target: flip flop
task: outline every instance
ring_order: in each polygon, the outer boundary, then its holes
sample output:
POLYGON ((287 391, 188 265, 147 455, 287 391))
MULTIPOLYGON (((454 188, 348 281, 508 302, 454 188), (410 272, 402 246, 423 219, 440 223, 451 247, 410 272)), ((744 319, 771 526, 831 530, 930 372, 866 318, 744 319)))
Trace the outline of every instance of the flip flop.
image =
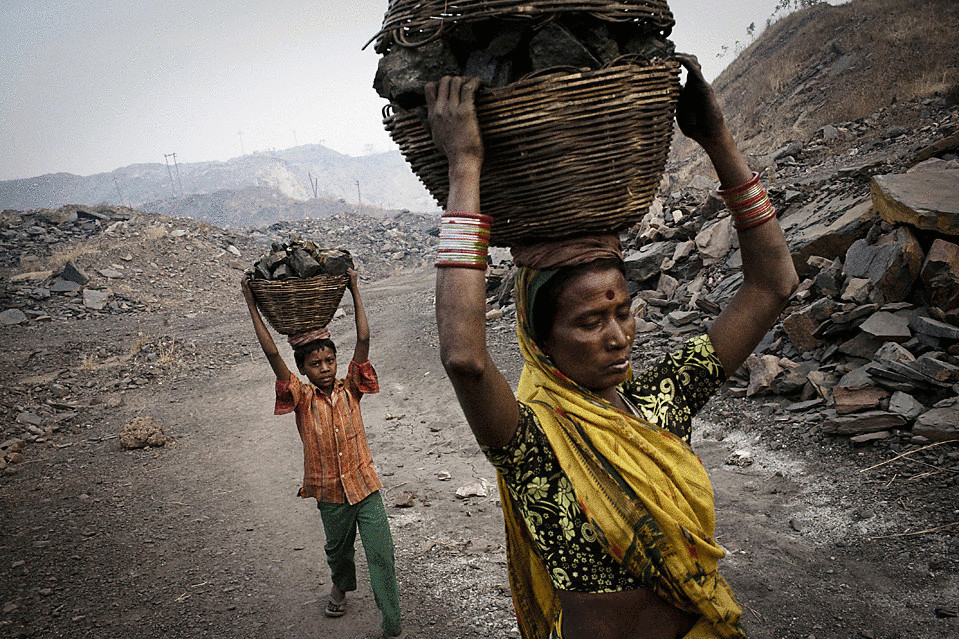
POLYGON ((330 597, 324 612, 327 617, 340 617, 344 615, 347 607, 345 597, 341 602, 336 602, 330 597))

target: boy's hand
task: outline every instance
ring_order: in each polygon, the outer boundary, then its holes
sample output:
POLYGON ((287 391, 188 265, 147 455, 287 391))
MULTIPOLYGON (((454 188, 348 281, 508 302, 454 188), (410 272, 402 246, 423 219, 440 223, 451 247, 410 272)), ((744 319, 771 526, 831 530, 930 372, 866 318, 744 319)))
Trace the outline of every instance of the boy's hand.
POLYGON ((249 279, 247 276, 243 276, 241 280, 241 290, 248 304, 255 305, 256 302, 254 294, 249 284, 249 279))
POLYGON ((348 288, 352 291, 350 292, 355 292, 357 287, 358 281, 358 274, 356 270, 351 268, 347 270, 348 277, 349 275, 348 288))

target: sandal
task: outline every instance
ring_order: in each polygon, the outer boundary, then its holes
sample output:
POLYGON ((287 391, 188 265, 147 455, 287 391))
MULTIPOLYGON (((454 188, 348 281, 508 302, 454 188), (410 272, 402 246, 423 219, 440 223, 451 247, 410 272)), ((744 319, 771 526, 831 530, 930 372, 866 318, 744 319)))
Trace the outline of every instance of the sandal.
POLYGON ((340 617, 344 615, 347 607, 345 598, 339 602, 334 601, 331 596, 328 600, 328 602, 324 612, 327 617, 340 617))

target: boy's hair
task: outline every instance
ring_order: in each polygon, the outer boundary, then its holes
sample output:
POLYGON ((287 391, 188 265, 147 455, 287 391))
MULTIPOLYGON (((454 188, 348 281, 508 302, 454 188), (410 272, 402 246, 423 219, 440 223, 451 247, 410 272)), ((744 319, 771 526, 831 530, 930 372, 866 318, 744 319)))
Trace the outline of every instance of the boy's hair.
POLYGON ((327 348, 331 349, 335 357, 336 354, 336 347, 334 343, 331 339, 327 338, 312 341, 305 344, 294 349, 294 359, 299 371, 302 372, 305 360, 310 353, 327 348))

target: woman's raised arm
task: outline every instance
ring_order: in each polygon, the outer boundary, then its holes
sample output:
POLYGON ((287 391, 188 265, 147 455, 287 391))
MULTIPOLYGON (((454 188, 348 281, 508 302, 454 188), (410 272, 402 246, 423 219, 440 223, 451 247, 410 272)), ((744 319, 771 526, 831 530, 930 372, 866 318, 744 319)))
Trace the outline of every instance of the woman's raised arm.
POLYGON ((687 71, 687 81, 682 90, 677 111, 677 121, 683 133, 701 145, 708 155, 718 175, 722 189, 727 192, 738 190, 750 200, 740 200, 745 205, 742 210, 733 211, 742 256, 744 283, 713 323, 709 333, 714 348, 727 374, 732 375, 745 360, 776 321, 799 282, 781 227, 775 217, 764 212, 762 201, 766 193, 756 184, 747 189, 740 189, 755 179, 728 130, 712 89, 703 77, 699 64, 693 56, 676 55, 687 71))
POLYGON ((505 378, 493 363, 486 346, 485 272, 487 248, 478 237, 482 235, 484 222, 480 217, 480 176, 484 151, 475 112, 474 97, 480 81, 474 79, 444 77, 437 83, 427 84, 426 95, 433 140, 449 162, 449 194, 446 213, 441 224, 441 243, 436 282, 436 314, 442 362, 473 433, 480 444, 495 447, 506 445, 515 433, 518 421, 518 409, 515 397, 505 378))

